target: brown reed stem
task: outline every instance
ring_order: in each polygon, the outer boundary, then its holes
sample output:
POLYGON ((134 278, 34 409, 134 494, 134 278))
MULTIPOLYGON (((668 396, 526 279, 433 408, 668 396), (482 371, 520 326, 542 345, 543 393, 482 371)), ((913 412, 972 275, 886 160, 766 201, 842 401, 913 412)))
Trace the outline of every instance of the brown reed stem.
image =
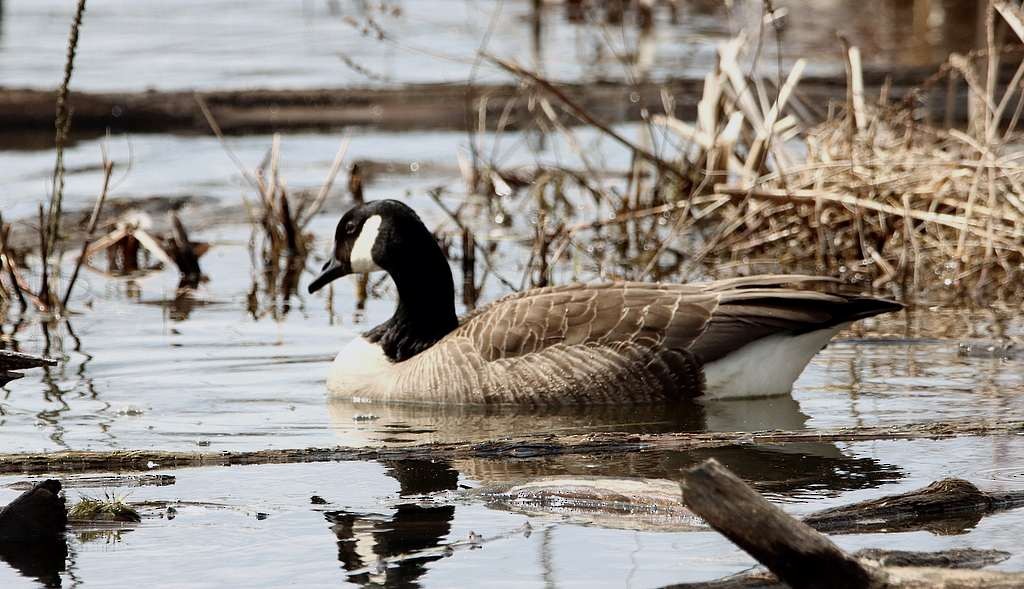
POLYGON ((104 177, 102 188, 94 206, 87 228, 86 238, 83 242, 79 255, 62 299, 62 307, 66 308, 68 304, 81 269, 87 256, 88 249, 93 241, 101 212, 107 196, 113 169, 113 162, 105 159, 103 163, 104 177))
POLYGON ((48 302, 53 298, 49 292, 49 257, 54 252, 59 236, 64 184, 64 150, 71 124, 71 110, 68 102, 71 81, 82 19, 87 0, 78 0, 76 9, 69 33, 63 80, 57 91, 55 125, 55 149, 56 153, 51 196, 46 222, 47 229, 40 228, 42 239, 41 254, 42 264, 40 298, 48 302))

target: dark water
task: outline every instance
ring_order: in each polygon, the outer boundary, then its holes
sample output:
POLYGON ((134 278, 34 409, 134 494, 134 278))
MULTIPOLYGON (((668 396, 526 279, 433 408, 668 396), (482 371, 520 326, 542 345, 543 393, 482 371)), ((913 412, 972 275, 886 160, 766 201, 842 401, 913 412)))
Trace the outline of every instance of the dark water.
MULTIPOLYGON (((1024 419, 1024 356, 960 352, 963 341, 1004 344, 1024 336, 1017 309, 919 309, 855 326, 815 358, 788 397, 655 408, 535 411, 366 405, 328 399, 322 382, 330 357, 352 337, 390 315, 389 290, 357 314, 351 285, 337 284, 331 305, 323 294, 275 301, 265 294, 251 259, 240 198, 252 192, 213 138, 147 135, 110 137, 107 148, 118 165, 111 197, 128 200, 173 196, 194 199, 181 213, 196 238, 214 244, 201 263, 210 280, 190 299, 176 299, 173 272, 156 272, 127 281, 86 270, 72 305, 77 312, 47 349, 38 321, 4 325, 3 344, 59 357, 64 363, 0 389, 0 452, 133 448, 217 451, 344 445, 398 445, 545 433, 789 430, 919 422, 1024 419)), ((134 486, 126 479, 66 476, 69 500, 112 493, 140 506, 143 522, 124 528, 75 527, 64 544, 33 552, 0 545, 0 586, 130 587, 142 584, 179 587, 391 585, 441 587, 469 585, 650 587, 713 578, 745 569, 753 562, 717 534, 664 521, 566 509, 547 511, 493 503, 467 490, 548 478, 614 482, 641 477, 671 488, 682 469, 714 456, 794 514, 917 488, 941 477, 962 476, 987 489, 1024 488, 1020 437, 970 437, 953 440, 739 445, 711 450, 499 461, 349 463, 165 470, 174 484, 134 486)), ((356 2, 157 2, 91 0, 75 80, 80 89, 303 87, 465 80, 496 3, 463 1, 393 2, 361 10, 356 2), (368 16, 401 43, 361 35, 368 16)), ((575 25, 561 4, 547 7, 536 44, 530 2, 503 2, 489 50, 541 63, 548 74, 565 79, 622 78, 622 60, 597 47, 606 42, 632 52, 630 67, 652 77, 704 74, 718 42, 760 17, 759 5, 739 2, 728 12, 716 2, 687 2, 676 19, 659 7, 654 25, 575 25)), ((793 4, 782 47, 783 58, 812 54, 820 71, 836 71, 835 22, 860 45, 868 62, 921 66, 941 59, 945 51, 973 46, 974 2, 878 2, 793 4)), ((435 227, 446 219, 425 193, 443 187, 452 206, 465 196, 457 162, 468 146, 465 133, 385 133, 354 130, 349 158, 379 162, 366 184, 367 198, 405 198, 435 227)), ((58 78, 71 2, 6 0, 0 31, 0 85, 48 87, 58 78)), ((1016 552, 1001 568, 1024 570, 1018 539, 1023 515, 1012 511, 943 531, 843 536, 836 541, 845 548, 877 547, 925 550, 967 546, 1016 552)), ((576 164, 582 152, 606 169, 626 169, 630 154, 582 129, 579 150, 521 133, 481 139, 502 165, 576 164)), ((0 151, 0 208, 7 220, 29 217, 46 191, 54 154, 22 145, 0 151)), ((282 172, 292 192, 320 187, 341 135, 301 133, 282 138, 282 172)), ((81 140, 68 149, 68 208, 89 208, 100 184, 99 140, 81 140)), ((321 253, 347 200, 339 183, 324 214, 311 225, 321 253)), ((247 165, 256 166, 271 143, 270 136, 231 137, 231 147, 247 165)), ((24 477, 0 477, 0 505, 15 497, 24 477)), ((500 258, 500 270, 518 280, 524 259, 513 252, 500 258)), ((492 279, 484 301, 507 292, 492 279)), ((625 125, 620 131, 641 142, 641 129, 625 125)), ((765 61, 779 49, 767 43, 765 61)), ((481 80, 500 79, 484 68, 481 80)), ((494 237, 514 242, 515 231, 494 237)))

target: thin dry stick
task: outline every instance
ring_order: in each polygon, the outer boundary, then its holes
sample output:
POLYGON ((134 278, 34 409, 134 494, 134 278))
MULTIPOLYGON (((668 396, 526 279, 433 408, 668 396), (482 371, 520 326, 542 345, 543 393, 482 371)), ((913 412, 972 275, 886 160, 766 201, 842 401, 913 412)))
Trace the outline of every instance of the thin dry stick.
POLYGON ((102 188, 93 209, 86 232, 86 238, 82 245, 80 253, 73 271, 70 278, 62 300, 62 306, 66 308, 69 302, 74 287, 80 272, 82 266, 86 258, 86 253, 93 240, 101 212, 107 196, 113 169, 113 162, 109 160, 103 161, 104 178, 102 188))
POLYGON ((322 207, 327 197, 344 160, 346 154, 350 143, 350 138, 347 132, 343 138, 330 168, 327 176, 311 206, 305 212, 300 208, 296 215, 300 229, 305 229, 309 223, 322 207))
POLYGON ((198 92, 194 94, 194 98, 209 126, 225 152, 235 165, 246 181, 254 188, 259 189, 259 182, 231 148, 222 132, 221 128, 217 122, 203 97, 198 92))
MULTIPOLYGON (((487 249, 478 242, 474 241, 474 246, 481 255, 487 271, 492 274, 507 288, 514 291, 521 290, 518 288, 496 271, 487 249)), ((454 223, 461 233, 468 231, 456 212, 449 209, 441 200, 439 190, 433 190, 428 192, 435 203, 454 223)))
POLYGON ((15 260, 8 250, 7 241, 11 227, 3 222, 2 212, 0 214, 0 262, 6 270, 22 312, 26 310, 28 306, 21 286, 21 282, 20 278, 17 274, 15 266, 15 260))
POLYGON ((598 129, 619 143, 658 167, 662 171, 677 178, 685 184, 689 184, 690 180, 681 172, 676 167, 655 154, 631 142, 597 119, 550 82, 536 74, 517 65, 488 54, 486 58, 507 71, 522 78, 528 79, 556 98, 570 110, 577 117, 584 122, 598 129))

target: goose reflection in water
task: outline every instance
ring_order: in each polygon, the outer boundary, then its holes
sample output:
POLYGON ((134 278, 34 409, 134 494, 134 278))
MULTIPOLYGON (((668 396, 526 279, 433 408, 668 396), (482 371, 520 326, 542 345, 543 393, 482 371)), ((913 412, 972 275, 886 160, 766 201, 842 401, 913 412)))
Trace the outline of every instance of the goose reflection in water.
MULTIPOLYGON (((596 481, 613 489, 617 481, 639 478, 679 481, 681 470, 713 456, 741 477, 767 492, 784 497, 835 495, 848 491, 872 488, 901 479, 901 469, 870 458, 851 456, 830 443, 793 443, 789 444, 749 444, 684 451, 662 451, 616 455, 573 455, 511 460, 463 459, 448 461, 405 460, 384 462, 388 475, 398 481, 400 499, 458 490, 459 473, 483 488, 559 476, 562 480, 596 481)), ((555 433, 566 435, 602 431, 649 433, 713 431, 803 430, 808 419, 792 396, 767 399, 643 407, 565 407, 548 409, 507 407, 451 407, 354 403, 336 399, 328 402, 333 426, 344 444, 397 446, 433 442, 472 441, 555 433)), ((457 504, 426 505, 412 501, 394 506, 389 514, 334 511, 324 513, 337 539, 339 559, 350 580, 365 585, 415 586, 432 562, 443 558, 443 552, 434 549, 448 543, 457 504)), ((618 523, 602 514, 590 520, 603 526, 655 530, 635 521, 618 523)), ((488 504, 497 509, 517 509, 506 504, 488 504)))
MULTIPOLYGON (((774 430, 798 431, 805 428, 809 417, 800 411, 799 403, 789 395, 770 398, 627 407, 616 406, 566 407, 548 408, 447 406, 359 403, 337 399, 328 401, 332 424, 342 445, 403 445, 438 442, 481 441, 504 437, 523 437, 552 434, 566 435, 613 431, 642 434, 681 432, 736 432, 774 430)), ((678 480, 680 469, 714 456, 745 479, 778 494, 835 493, 870 488, 902 478, 900 469, 869 458, 853 457, 827 441, 778 444, 750 444, 704 449, 587 456, 555 456, 524 460, 461 459, 453 462, 452 467, 481 483, 511 482, 549 475, 576 475, 660 478, 678 480)))
MULTIPOLYGON (((391 560, 437 546, 449 534, 455 511, 455 505, 421 506, 410 502, 398 504, 390 515, 369 514, 342 510, 324 513, 337 539, 339 561, 344 569, 349 572, 348 579, 352 582, 364 585, 397 586, 401 587, 416 586, 415 581, 425 573, 425 564, 443 557, 438 555, 423 556, 391 560)), ((400 498, 456 490, 458 482, 458 472, 445 463, 426 460, 385 461, 386 473, 398 481, 400 498)))

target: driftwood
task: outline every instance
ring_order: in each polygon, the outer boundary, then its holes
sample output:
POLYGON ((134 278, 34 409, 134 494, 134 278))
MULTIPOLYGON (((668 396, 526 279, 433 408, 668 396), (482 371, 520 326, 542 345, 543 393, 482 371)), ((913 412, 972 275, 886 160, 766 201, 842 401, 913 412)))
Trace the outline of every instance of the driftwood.
POLYGON ((686 473, 683 486, 684 501, 689 508, 704 519, 707 523, 764 565, 783 581, 795 588, 832 587, 839 589, 856 589, 875 586, 879 583, 874 572, 840 549, 824 536, 806 524, 793 518, 767 500, 714 460, 709 460, 686 473))
POLYGON ((25 376, 17 371, 32 368, 46 366, 55 366, 57 362, 51 359, 33 355, 5 350, 0 350, 0 386, 4 385, 8 382, 25 376))
MULTIPOLYGON (((591 523, 599 521, 603 527, 672 531, 687 531, 707 527, 685 504, 680 496, 678 482, 668 479, 649 479, 633 477, 559 475, 533 478, 520 482, 488 482, 467 492, 468 496, 483 500, 489 507, 530 514, 555 512, 565 518, 591 523)), ((801 520, 817 531, 836 534, 901 532, 923 530, 938 534, 956 534, 975 527, 985 515, 1024 505, 1024 491, 984 492, 965 480, 945 479, 916 490, 825 510, 805 517, 801 520)), ((956 566, 963 558, 958 557, 948 564, 935 566, 956 566)), ((66 484, 74 484, 72 477, 66 484)))
POLYGON ((866 440, 921 439, 942 439, 971 435, 1009 435, 1024 432, 1024 422, 1014 421, 999 423, 977 422, 939 422, 920 424, 842 428, 831 430, 640 434, 615 432, 569 435, 543 434, 478 442, 431 443, 398 447, 352 447, 277 449, 249 451, 203 452, 145 450, 77 451, 5 454, 0 456, 0 473, 27 473, 109 471, 146 471, 154 469, 198 466, 349 461, 426 459, 435 460, 470 458, 505 459, 528 458, 562 455, 602 455, 672 450, 688 450, 729 446, 740 444, 774 444, 804 442, 845 442, 866 440))
MULTIPOLYGON (((938 567, 942 569, 975 569, 999 563, 1009 558, 1011 554, 1004 551, 992 550, 956 549, 934 552, 925 552, 872 549, 865 549, 853 554, 859 560, 866 560, 881 566, 900 567, 938 567)), ((668 586, 662 589, 789 589, 788 585, 781 583, 773 573, 763 568, 711 581, 675 584, 668 586)))
MULTIPOLYGON (((107 128, 140 132, 159 132, 189 130, 206 131, 207 125, 195 102, 197 93, 225 133, 366 125, 389 129, 428 128, 464 129, 478 117, 467 117, 465 84, 409 84, 398 88, 353 88, 290 90, 250 89, 233 91, 101 93, 75 92, 69 98, 77 132, 103 133, 107 128)), ((609 123, 641 120, 641 112, 662 112, 665 92, 675 97, 675 115, 692 117, 704 83, 703 77, 652 82, 620 83, 560 83, 557 88, 587 112, 609 123)), ((54 91, 0 88, 0 127, 6 130, 53 130, 54 91)), ((494 126, 508 108, 512 126, 530 117, 527 101, 519 99, 521 88, 515 84, 497 84, 473 87, 473 95, 487 97, 484 107, 489 126, 494 126)), ((933 75, 935 67, 864 70, 864 93, 876 95, 887 82, 891 98, 901 98, 933 75)), ((801 80, 801 94, 809 105, 846 100, 846 75, 818 76, 805 75, 801 80)), ((928 104, 936 115, 944 113, 948 97, 944 89, 932 89, 928 104)), ((1004 67, 999 80, 1005 84, 1014 72, 1004 67)), ((965 108, 952 113, 958 121, 967 118, 965 108)), ((963 104, 963 96, 954 91, 955 104, 963 104)))
POLYGON ((683 493, 685 504, 713 527, 754 557, 774 574, 775 579, 763 573, 753 573, 702 584, 681 585, 680 587, 724 587, 779 586, 781 581, 794 589, 843 587, 871 589, 924 588, 1021 587, 1024 583, 1024 574, 962 569, 949 570, 935 565, 964 562, 966 566, 984 566, 1005 557, 1005 553, 991 551, 954 554, 950 552, 923 555, 916 553, 863 552, 853 555, 845 553, 823 535, 770 503, 712 458, 684 474, 683 493))
POLYGON ((1024 491, 984 492, 970 482, 959 479, 944 479, 917 490, 817 512, 806 517, 803 521, 818 531, 833 533, 863 533, 926 530, 941 534, 958 533, 975 525, 983 515, 995 511, 1017 507, 1024 505, 1024 491))

